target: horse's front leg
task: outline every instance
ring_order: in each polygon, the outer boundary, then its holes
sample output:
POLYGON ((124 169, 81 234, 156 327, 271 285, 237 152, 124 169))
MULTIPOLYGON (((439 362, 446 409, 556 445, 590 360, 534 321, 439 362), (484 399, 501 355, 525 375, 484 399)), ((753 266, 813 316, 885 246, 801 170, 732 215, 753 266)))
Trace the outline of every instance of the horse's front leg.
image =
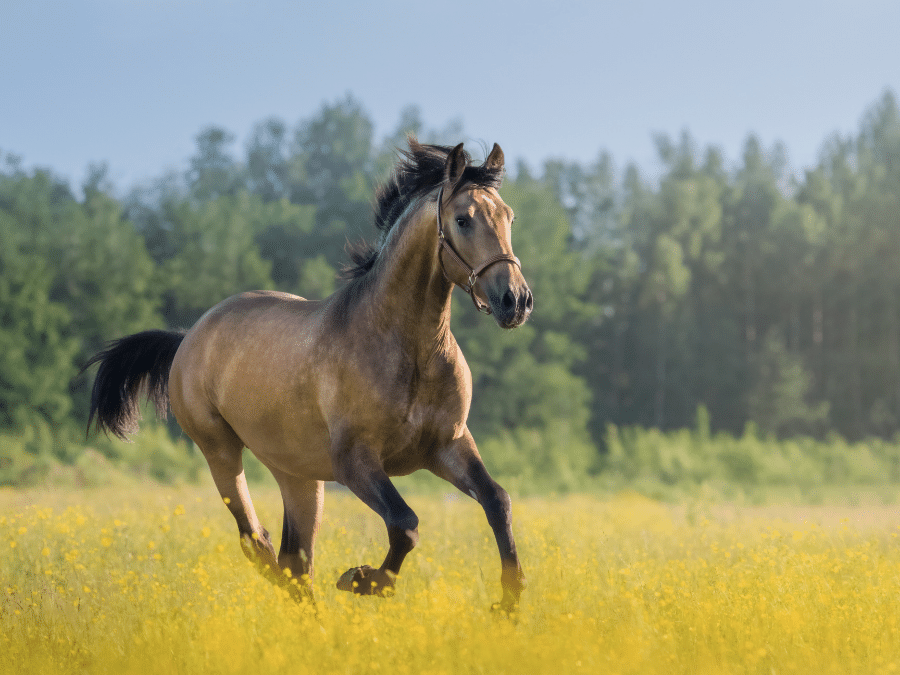
POLYGON ((500 602, 493 607, 509 613, 516 610, 522 590, 526 587, 526 579, 519 560, 512 530, 511 500, 507 492, 492 479, 484 465, 470 432, 466 428, 463 435, 435 454, 432 465, 428 467, 433 473, 449 482, 480 503, 485 512, 488 522, 494 533, 500 554, 502 567, 501 580, 503 594, 500 602))
POLYGON ((407 505, 389 479, 377 457, 362 445, 343 449, 335 449, 332 460, 335 479, 347 487, 383 519, 387 527, 389 543, 389 549, 385 560, 377 570, 367 565, 348 569, 336 584, 338 589, 365 595, 379 595, 384 596, 392 594, 396 577, 406 556, 418 543, 418 518, 411 508, 407 505))

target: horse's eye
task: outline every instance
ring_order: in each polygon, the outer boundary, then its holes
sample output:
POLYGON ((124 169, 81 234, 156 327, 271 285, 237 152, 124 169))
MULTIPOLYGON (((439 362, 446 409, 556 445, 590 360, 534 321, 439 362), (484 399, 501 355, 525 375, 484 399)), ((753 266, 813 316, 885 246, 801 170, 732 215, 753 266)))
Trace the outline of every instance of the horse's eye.
POLYGON ((470 224, 468 219, 462 217, 456 218, 456 223, 459 229, 463 229, 463 230, 468 228, 470 224))

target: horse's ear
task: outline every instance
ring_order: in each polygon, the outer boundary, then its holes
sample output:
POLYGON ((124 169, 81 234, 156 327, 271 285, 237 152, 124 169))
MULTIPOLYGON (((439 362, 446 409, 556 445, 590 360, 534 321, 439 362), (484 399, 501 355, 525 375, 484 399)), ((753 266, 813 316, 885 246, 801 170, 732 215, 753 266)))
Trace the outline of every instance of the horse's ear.
POLYGON ((496 143, 494 143, 493 147, 484 164, 485 167, 492 170, 502 170, 504 166, 504 154, 500 146, 496 143))
POLYGON ((460 143, 450 152, 445 165, 445 178, 451 187, 456 185, 458 181, 462 178, 463 173, 467 165, 467 159, 463 148, 464 144, 460 143))

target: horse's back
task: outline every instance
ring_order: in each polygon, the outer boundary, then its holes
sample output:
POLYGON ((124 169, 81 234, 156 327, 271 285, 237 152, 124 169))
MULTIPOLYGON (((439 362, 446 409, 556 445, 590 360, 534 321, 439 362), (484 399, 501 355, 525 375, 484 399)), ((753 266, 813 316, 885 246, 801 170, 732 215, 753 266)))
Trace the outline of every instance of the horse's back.
POLYGON ((230 297, 207 311, 187 333, 173 364, 173 375, 180 369, 184 375, 200 376, 200 372, 209 378, 226 377, 229 369, 255 361, 261 365, 281 355, 288 357, 285 350, 306 334, 315 331, 315 311, 320 303, 306 300, 298 296, 276 291, 252 291, 230 297))

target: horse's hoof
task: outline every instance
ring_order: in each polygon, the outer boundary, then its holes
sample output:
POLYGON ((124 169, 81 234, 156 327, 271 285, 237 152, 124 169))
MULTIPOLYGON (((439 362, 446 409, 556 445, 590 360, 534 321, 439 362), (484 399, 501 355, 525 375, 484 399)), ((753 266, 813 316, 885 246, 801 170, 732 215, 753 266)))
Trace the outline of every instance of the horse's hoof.
POLYGON ((383 574, 379 570, 368 565, 364 565, 359 567, 351 568, 341 575, 336 585, 337 589, 361 595, 378 595, 384 597, 393 595, 393 586, 388 572, 383 574))
POLYGON ((294 579, 289 582, 281 585, 287 590, 289 596, 300 605, 312 607, 317 613, 317 608, 313 592, 309 586, 297 583, 294 579))
POLYGON ((496 617, 510 620, 515 624, 517 620, 518 608, 518 604, 509 604, 501 602, 491 604, 491 613, 496 617))

